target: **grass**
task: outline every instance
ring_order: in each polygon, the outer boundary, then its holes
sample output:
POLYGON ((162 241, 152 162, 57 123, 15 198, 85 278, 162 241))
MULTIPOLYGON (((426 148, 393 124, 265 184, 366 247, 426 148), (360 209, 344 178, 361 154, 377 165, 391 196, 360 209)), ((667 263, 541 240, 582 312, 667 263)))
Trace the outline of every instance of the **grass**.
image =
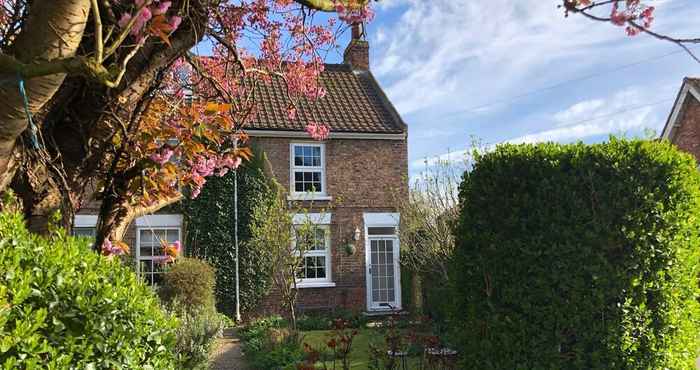
MULTIPOLYGON (((351 369, 360 369, 364 370, 369 369, 370 351, 370 344, 380 345, 384 344, 384 337, 382 333, 375 329, 366 328, 362 329, 358 329, 358 335, 354 338, 349 358, 351 369)), ((303 332, 303 343, 307 343, 313 348, 322 352, 332 355, 326 344, 332 335, 332 331, 328 330, 320 330, 316 331, 309 331, 303 332)), ((409 358, 409 369, 418 369, 419 358, 409 358)), ((328 360, 325 364, 328 369, 333 369, 333 362, 328 360)), ((336 361, 336 365, 335 369, 341 369, 340 361, 336 361)), ((320 363, 316 367, 323 368, 324 363, 320 363)))

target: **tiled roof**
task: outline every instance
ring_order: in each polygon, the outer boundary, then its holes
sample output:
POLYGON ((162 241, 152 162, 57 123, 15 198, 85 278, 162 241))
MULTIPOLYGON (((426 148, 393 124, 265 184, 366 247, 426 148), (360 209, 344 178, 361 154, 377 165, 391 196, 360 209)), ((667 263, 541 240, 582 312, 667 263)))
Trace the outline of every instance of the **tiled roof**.
POLYGON ((689 83, 693 84, 695 88, 700 88, 700 78, 686 77, 684 80, 689 83))
POLYGON ((247 125, 247 129, 290 131, 303 131, 309 122, 316 122, 328 124, 333 132, 386 133, 406 133, 406 126, 369 71, 352 70, 349 66, 342 64, 327 64, 320 80, 327 91, 325 98, 314 101, 303 99, 299 102, 296 119, 290 120, 287 116, 287 108, 289 104, 286 94, 286 88, 281 80, 274 80, 269 84, 260 84, 256 94, 258 105, 258 112, 251 122, 247 125))

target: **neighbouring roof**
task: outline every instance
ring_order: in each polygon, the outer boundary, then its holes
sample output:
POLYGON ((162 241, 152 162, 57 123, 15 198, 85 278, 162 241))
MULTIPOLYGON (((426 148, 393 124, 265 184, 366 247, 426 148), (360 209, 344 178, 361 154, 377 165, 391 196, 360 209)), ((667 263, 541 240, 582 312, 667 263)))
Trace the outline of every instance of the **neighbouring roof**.
POLYGON ((688 97, 692 97, 700 102, 700 78, 685 77, 670 113, 661 135, 661 138, 672 140, 674 139, 674 133, 680 125, 684 105, 688 97))
POLYGON ((332 132, 358 133, 398 134, 406 132, 406 125, 369 71, 355 70, 344 64, 327 64, 321 76, 321 83, 328 92, 324 98, 313 101, 302 99, 298 102, 296 119, 290 120, 287 113, 289 102, 284 82, 277 79, 268 84, 261 84, 255 95, 258 103, 258 113, 247 126, 247 130, 303 131, 309 122, 325 123, 330 127, 332 132))

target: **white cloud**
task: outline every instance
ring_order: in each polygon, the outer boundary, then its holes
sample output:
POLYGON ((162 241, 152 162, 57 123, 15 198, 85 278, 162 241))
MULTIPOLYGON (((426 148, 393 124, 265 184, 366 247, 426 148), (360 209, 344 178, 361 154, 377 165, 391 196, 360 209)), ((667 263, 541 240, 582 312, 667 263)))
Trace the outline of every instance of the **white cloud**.
MULTIPOLYGON (((646 56, 643 47, 649 42, 656 43, 660 41, 638 38, 639 42, 630 42, 622 29, 608 24, 596 24, 575 15, 566 19, 554 1, 532 0, 493 0, 485 1, 463 0, 401 0, 407 6, 398 19, 390 24, 378 24, 373 70, 385 84, 387 93, 403 115, 423 109, 458 110, 509 97, 533 89, 583 74, 602 62, 594 57, 603 51, 638 50, 640 55, 646 56)), ((380 8, 394 8, 400 1, 379 1, 380 8)), ((668 4, 657 2, 657 7, 662 8, 668 4)))
POLYGON ((561 112, 559 112, 554 115, 554 119, 560 123, 560 125, 573 120, 580 119, 582 116, 597 112, 606 103, 601 99, 594 99, 585 101, 575 104, 569 108, 561 112))
POLYGON ((666 100, 649 101, 654 95, 650 93, 643 93, 640 89, 630 88, 618 92, 608 98, 587 100, 574 104, 567 109, 556 113, 552 117, 555 123, 554 128, 524 135, 504 141, 508 143, 532 143, 553 141, 558 142, 567 142, 607 134, 626 134, 632 131, 638 132, 646 128, 654 129, 658 124, 658 115, 653 114, 659 103, 666 100))

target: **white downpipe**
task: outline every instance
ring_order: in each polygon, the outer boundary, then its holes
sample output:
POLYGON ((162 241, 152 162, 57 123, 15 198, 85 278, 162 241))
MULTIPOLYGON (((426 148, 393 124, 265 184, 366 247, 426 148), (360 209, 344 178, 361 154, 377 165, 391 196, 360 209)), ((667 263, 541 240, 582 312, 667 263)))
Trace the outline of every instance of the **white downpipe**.
POLYGON ((238 228, 238 175, 237 177, 238 167, 234 171, 234 233, 235 255, 235 276, 236 294, 235 298, 236 314, 236 322, 237 324, 241 322, 240 301, 239 268, 239 251, 238 228))

